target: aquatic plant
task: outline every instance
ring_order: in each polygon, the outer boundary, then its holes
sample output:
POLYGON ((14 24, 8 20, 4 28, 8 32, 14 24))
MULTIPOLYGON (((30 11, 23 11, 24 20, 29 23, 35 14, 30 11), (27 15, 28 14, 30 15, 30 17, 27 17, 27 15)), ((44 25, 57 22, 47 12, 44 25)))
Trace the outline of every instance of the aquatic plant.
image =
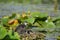
MULTIPOLYGON (((31 35, 34 36, 36 36, 36 37, 34 38, 38 40, 39 38, 38 37, 40 37, 40 39, 43 38, 44 40, 45 34, 43 33, 50 32, 57 31, 54 29, 59 28, 60 24, 59 26, 60 21, 60 17, 54 17, 56 18, 53 17, 52 19, 52 17, 48 15, 48 13, 34 12, 31 13, 30 11, 26 13, 25 12, 21 14, 19 14, 13 13, 12 15, 8 16, 4 16, 1 18, 0 19, 0 39, 6 39, 8 37, 10 39, 14 39, 21 40, 25 38, 29 38, 25 40, 29 40, 29 39, 31 35), (40 34, 41 32, 43 34, 40 34), (36 35, 41 35, 39 36, 36 35), (35 34, 33 35, 31 34, 35 34), (39 34, 38 34, 38 33, 39 33, 39 34)), ((32 40, 31 38, 30 40, 32 40)))

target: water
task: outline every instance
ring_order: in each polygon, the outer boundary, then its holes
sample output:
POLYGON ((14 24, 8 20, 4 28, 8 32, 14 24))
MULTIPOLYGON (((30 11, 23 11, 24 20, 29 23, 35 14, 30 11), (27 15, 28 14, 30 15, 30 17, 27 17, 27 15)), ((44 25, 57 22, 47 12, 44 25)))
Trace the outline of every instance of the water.
MULTIPOLYGON (((9 15, 15 12, 16 13, 21 13, 23 11, 27 12, 29 10, 32 12, 36 11, 49 13, 49 15, 54 16, 54 10, 53 12, 54 8, 54 5, 42 4, 36 4, 38 5, 32 4, 28 4, 24 5, 24 4, 12 3, 5 3, 7 4, 3 3, 0 3, 0 16, 5 15, 9 15)), ((58 13, 59 13, 59 12, 58 11, 58 13)))

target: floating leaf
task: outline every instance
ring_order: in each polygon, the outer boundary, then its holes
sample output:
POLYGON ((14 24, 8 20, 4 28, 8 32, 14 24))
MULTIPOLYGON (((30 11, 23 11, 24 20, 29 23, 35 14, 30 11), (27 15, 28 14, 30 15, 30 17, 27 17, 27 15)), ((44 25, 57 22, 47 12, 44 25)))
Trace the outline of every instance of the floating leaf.
POLYGON ((21 18, 21 15, 20 14, 16 14, 16 18, 19 19, 21 18))
POLYGON ((16 13, 13 13, 10 17, 10 19, 15 18, 16 17, 16 13))
POLYGON ((15 39, 20 40, 20 37, 17 32, 14 32, 14 35, 12 35, 12 30, 9 30, 8 34, 10 38, 11 39, 15 39))
POLYGON ((31 17, 33 18, 28 18, 26 21, 29 23, 33 24, 35 20, 35 18, 31 17))
POLYGON ((0 39, 2 39, 7 35, 7 31, 3 26, 2 28, 0 24, 0 39))
POLYGON ((56 28, 59 32, 60 28, 60 20, 55 23, 56 27, 56 28))
POLYGON ((2 18, 1 22, 4 24, 7 24, 9 19, 8 17, 3 17, 5 18, 2 18))
POLYGON ((56 27, 54 23, 52 22, 48 22, 38 21, 41 26, 38 27, 42 30, 41 31, 43 30, 48 31, 54 31, 56 27))
POLYGON ((60 36, 59 37, 58 35, 57 40, 60 40, 60 36))
POLYGON ((48 31, 54 31, 56 27, 54 23, 52 22, 47 22, 45 26, 45 29, 48 31))
POLYGON ((60 20, 60 16, 56 17, 52 17, 52 21, 56 21, 55 22, 60 20))
POLYGON ((32 15, 30 16, 35 17, 41 17, 39 18, 47 17, 49 15, 46 13, 42 13, 38 12, 34 12, 30 14, 32 15))
POLYGON ((37 27, 41 26, 39 23, 36 22, 32 25, 37 26, 39 26, 37 27))

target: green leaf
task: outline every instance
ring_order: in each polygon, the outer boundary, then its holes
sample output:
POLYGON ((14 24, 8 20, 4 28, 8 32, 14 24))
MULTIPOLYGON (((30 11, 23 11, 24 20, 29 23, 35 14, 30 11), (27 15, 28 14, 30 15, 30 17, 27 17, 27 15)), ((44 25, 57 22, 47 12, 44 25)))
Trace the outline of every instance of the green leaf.
POLYGON ((56 21, 60 20, 60 16, 56 17, 52 17, 52 21, 56 21))
POLYGON ((60 20, 55 23, 57 27, 55 28, 60 28, 60 20))
POLYGON ((19 19, 21 18, 21 15, 20 14, 16 14, 16 18, 19 19))
POLYGON ((16 17, 16 13, 12 13, 12 16, 11 14, 10 19, 15 18, 16 17))
POLYGON ((54 23, 55 25, 56 23, 56 28, 60 28, 60 16, 56 17, 53 17, 52 20, 54 23))
POLYGON ((41 26, 39 23, 36 22, 32 25, 37 26, 39 26, 37 27, 41 26))
POLYGON ((8 34, 10 38, 11 39, 15 39, 20 40, 20 37, 17 32, 14 32, 14 35, 12 35, 12 30, 9 30, 8 34))
POLYGON ((42 21, 39 21, 35 23, 34 26, 39 26, 35 28, 32 29, 38 31, 44 31, 42 30, 46 31, 45 24, 46 26, 46 23, 42 21))
POLYGON ((7 31, 3 26, 2 28, 0 24, 0 39, 2 39, 7 35, 7 31))
POLYGON ((47 22, 45 26, 46 30, 49 31, 54 31, 56 27, 54 23, 52 22, 47 22))
POLYGON ((49 31, 51 32, 54 31, 56 27, 54 23, 50 21, 51 22, 48 22, 38 21, 41 26, 38 27, 42 30, 49 31))
POLYGON ((10 18, 2 18, 1 22, 4 24, 7 24, 9 19, 10 18))
POLYGON ((29 23, 33 24, 35 20, 35 18, 31 17, 33 18, 28 18, 26 21, 29 23))
POLYGON ((41 17, 39 18, 47 17, 49 15, 47 13, 43 13, 37 12, 32 12, 31 15, 33 17, 41 17))
POLYGON ((59 37, 58 35, 57 40, 60 40, 60 36, 59 37))

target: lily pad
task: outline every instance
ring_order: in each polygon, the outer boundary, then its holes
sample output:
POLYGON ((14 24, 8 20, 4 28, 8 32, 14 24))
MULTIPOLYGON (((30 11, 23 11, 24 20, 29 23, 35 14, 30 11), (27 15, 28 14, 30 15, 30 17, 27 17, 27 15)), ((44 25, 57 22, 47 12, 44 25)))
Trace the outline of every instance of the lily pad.
POLYGON ((9 19, 10 18, 2 18, 1 22, 4 24, 7 24, 9 19))
POLYGON ((56 27, 54 23, 52 22, 47 22, 45 26, 45 29, 48 31, 54 31, 56 27))
POLYGON ((39 18, 47 17, 49 15, 47 13, 43 13, 37 12, 32 12, 31 15, 33 17, 41 17, 39 18))
POLYGON ((7 31, 3 26, 2 28, 0 24, 0 39, 2 39, 7 35, 7 31))
POLYGON ((38 27, 41 29, 47 31, 54 31, 56 27, 54 23, 52 22, 47 22, 39 21, 39 24, 42 25, 38 27))
POLYGON ((10 38, 11 39, 15 39, 20 40, 20 37, 17 32, 14 32, 14 35, 12 35, 12 30, 9 30, 8 34, 10 38))
POLYGON ((33 18, 28 18, 26 21, 29 23, 33 24, 35 20, 35 18, 31 17, 33 18))

